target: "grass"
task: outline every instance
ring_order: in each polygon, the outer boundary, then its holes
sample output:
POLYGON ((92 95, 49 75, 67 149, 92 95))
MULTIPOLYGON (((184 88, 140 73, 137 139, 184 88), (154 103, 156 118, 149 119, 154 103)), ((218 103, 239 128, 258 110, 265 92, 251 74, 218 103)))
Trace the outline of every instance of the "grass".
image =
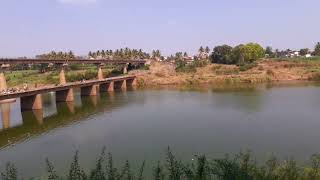
MULTIPOLYGON (((25 83, 30 84, 58 84, 59 82, 59 76, 58 71, 51 71, 44 73, 40 73, 39 71, 35 70, 25 70, 23 71, 9 71, 5 73, 5 77, 6 77, 8 87, 13 87, 21 85, 25 83)), ((85 80, 94 79, 97 77, 97 70, 94 66, 83 69, 82 66, 78 65, 80 66, 70 67, 68 71, 66 69, 65 74, 67 82, 72 82, 79 81, 85 79, 85 80), (76 69, 78 70, 73 70, 76 69)), ((104 68, 103 73, 105 77, 116 76, 122 74, 122 71, 117 69, 104 68)))
MULTIPOLYGON (((249 151, 241 152, 233 156, 227 155, 224 158, 210 159, 203 155, 199 155, 195 156, 193 161, 184 163, 175 157, 170 148, 167 149, 165 161, 161 162, 159 160, 156 164, 148 165, 143 161, 139 169, 132 169, 129 161, 125 161, 122 168, 115 167, 111 153, 106 153, 104 148, 96 161, 95 166, 88 172, 82 169, 80 165, 78 152, 75 153, 68 173, 64 175, 59 175, 56 171, 52 162, 46 159, 47 179, 52 180, 132 180, 143 180, 147 179, 162 180, 242 180, 316 180, 320 179, 320 154, 315 154, 311 156, 308 165, 300 166, 292 159, 281 161, 272 155, 264 164, 260 165, 256 162, 249 151), (146 166, 153 166, 153 177, 147 177, 143 174, 146 166)), ((7 163, 6 168, 1 174, 1 180, 14 180, 21 179, 18 175, 18 169, 11 163, 7 163)))
POLYGON ((208 62, 207 60, 200 60, 194 61, 190 63, 187 63, 183 61, 179 60, 176 63, 176 72, 188 73, 192 73, 196 72, 196 68, 201 67, 207 66, 208 62))
POLYGON ((272 59, 283 61, 320 61, 320 56, 314 56, 312 57, 308 57, 310 58, 304 57, 300 57, 284 58, 274 58, 272 59))
POLYGON ((58 77, 57 73, 53 72, 45 73, 46 74, 38 73, 38 71, 32 70, 28 70, 26 71, 14 71, 8 72, 5 74, 8 86, 11 87, 20 85, 24 83, 33 84, 37 83, 44 84, 54 84, 58 82, 58 77))
POLYGON ((242 71, 246 71, 251 69, 257 66, 257 63, 255 62, 251 63, 242 64, 239 66, 239 70, 242 71))

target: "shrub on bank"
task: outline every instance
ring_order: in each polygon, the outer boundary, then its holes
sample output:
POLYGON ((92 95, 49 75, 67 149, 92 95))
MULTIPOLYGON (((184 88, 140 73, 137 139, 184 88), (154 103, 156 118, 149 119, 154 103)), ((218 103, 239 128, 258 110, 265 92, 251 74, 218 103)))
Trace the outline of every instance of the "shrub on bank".
MULTIPOLYGON (((146 165, 145 161, 142 162, 140 168, 136 170, 133 170, 130 165, 129 160, 125 162, 122 168, 116 168, 111 153, 106 154, 104 149, 97 160, 94 168, 87 173, 81 167, 79 161, 79 154, 76 152, 71 163, 69 171, 66 175, 60 176, 56 171, 53 164, 46 158, 47 179, 52 180, 59 180, 63 179, 74 180, 142 180, 146 179, 163 180, 206 180, 210 179, 225 180, 316 180, 320 179, 320 156, 318 153, 310 157, 310 165, 305 167, 299 166, 297 164, 294 160, 291 159, 280 162, 276 157, 272 156, 266 161, 264 165, 258 165, 251 155, 250 151, 242 152, 234 156, 227 155, 223 158, 215 159, 209 159, 204 155, 197 155, 191 163, 184 163, 176 158, 171 151, 170 148, 167 149, 165 162, 159 162, 153 165, 153 177, 146 178, 144 171, 146 165)), ((16 180, 19 178, 17 169, 12 163, 8 163, 5 170, 1 175, 1 180, 16 180)))
POLYGON ((176 66, 176 72, 180 72, 189 73, 196 72, 196 68, 201 67, 207 66, 208 62, 207 60, 196 60, 190 63, 184 62, 186 61, 178 60, 175 62, 176 66))
POLYGON ((254 63, 250 63, 240 64, 239 66, 239 70, 242 71, 246 71, 251 69, 257 66, 257 63, 253 62, 254 63))

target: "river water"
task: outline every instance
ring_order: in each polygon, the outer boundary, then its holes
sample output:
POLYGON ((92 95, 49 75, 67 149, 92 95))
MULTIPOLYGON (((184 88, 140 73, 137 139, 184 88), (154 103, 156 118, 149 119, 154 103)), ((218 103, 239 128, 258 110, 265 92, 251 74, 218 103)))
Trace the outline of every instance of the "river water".
POLYGON ((40 111, 21 112, 19 99, 16 103, 1 105, 0 146, 0 171, 4 169, 5 163, 11 161, 16 165, 22 175, 29 177, 42 175, 45 171, 45 158, 49 158, 54 164, 59 172, 64 172, 70 165, 74 152, 79 150, 81 166, 85 169, 93 166, 101 150, 105 146, 108 152, 112 153, 117 164, 123 163, 126 159, 132 161, 134 166, 146 159, 149 168, 158 160, 163 160, 166 148, 170 146, 174 153, 182 160, 191 160, 195 154, 206 154, 209 158, 222 157, 227 153, 237 153, 243 150, 251 150, 258 161, 263 161, 272 154, 284 159, 292 157, 303 163, 314 153, 320 152, 320 85, 315 83, 300 83, 298 84, 263 85, 256 86, 242 85, 235 85, 204 87, 173 88, 169 87, 100 94, 96 97, 80 97, 79 90, 75 92, 76 97, 74 103, 55 103, 55 94, 43 94, 44 109, 40 111))

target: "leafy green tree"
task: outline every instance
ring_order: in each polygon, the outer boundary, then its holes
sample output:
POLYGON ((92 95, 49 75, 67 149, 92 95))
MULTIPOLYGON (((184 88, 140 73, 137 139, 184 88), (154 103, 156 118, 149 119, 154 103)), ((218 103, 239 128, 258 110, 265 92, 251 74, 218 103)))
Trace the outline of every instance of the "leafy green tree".
POLYGON ((308 54, 309 50, 308 48, 302 48, 304 49, 300 49, 299 54, 302 56, 306 56, 304 55, 308 54))
POLYGON ((234 48, 233 47, 232 56, 233 61, 239 63, 237 64, 242 64, 251 63, 260 58, 264 57, 265 53, 264 49, 258 44, 254 43, 249 43, 245 45, 239 45, 234 48))
POLYGON ((272 47, 271 46, 267 46, 265 52, 266 56, 270 57, 274 57, 274 53, 272 47))
POLYGON ((217 46, 214 48, 210 58, 213 63, 228 64, 233 64, 236 62, 233 62, 231 58, 232 54, 232 47, 228 45, 220 45, 222 46, 217 46))

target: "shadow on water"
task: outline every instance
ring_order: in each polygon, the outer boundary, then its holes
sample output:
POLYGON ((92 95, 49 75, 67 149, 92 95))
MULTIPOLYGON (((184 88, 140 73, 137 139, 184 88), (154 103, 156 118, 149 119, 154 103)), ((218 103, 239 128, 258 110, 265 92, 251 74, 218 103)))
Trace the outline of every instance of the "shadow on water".
MULTIPOLYGON (((82 97, 79 99, 76 97, 74 102, 55 102, 54 94, 50 93, 43 95, 43 102, 44 108, 41 110, 26 111, 22 112, 15 108, 11 108, 17 104, 12 103, 0 104, 1 112, 2 129, 0 129, 0 149, 12 144, 22 141, 31 137, 40 135, 53 129, 63 127, 70 124, 82 121, 87 117, 96 113, 110 111, 127 105, 133 102, 137 102, 134 100, 129 100, 126 93, 134 93, 129 90, 129 92, 119 92, 101 93, 97 96, 92 96, 82 97), (15 120, 12 116, 13 112, 16 117, 19 112, 22 120, 18 125, 12 126, 10 122, 15 120)), ((78 91, 75 96, 79 96, 78 91)))

